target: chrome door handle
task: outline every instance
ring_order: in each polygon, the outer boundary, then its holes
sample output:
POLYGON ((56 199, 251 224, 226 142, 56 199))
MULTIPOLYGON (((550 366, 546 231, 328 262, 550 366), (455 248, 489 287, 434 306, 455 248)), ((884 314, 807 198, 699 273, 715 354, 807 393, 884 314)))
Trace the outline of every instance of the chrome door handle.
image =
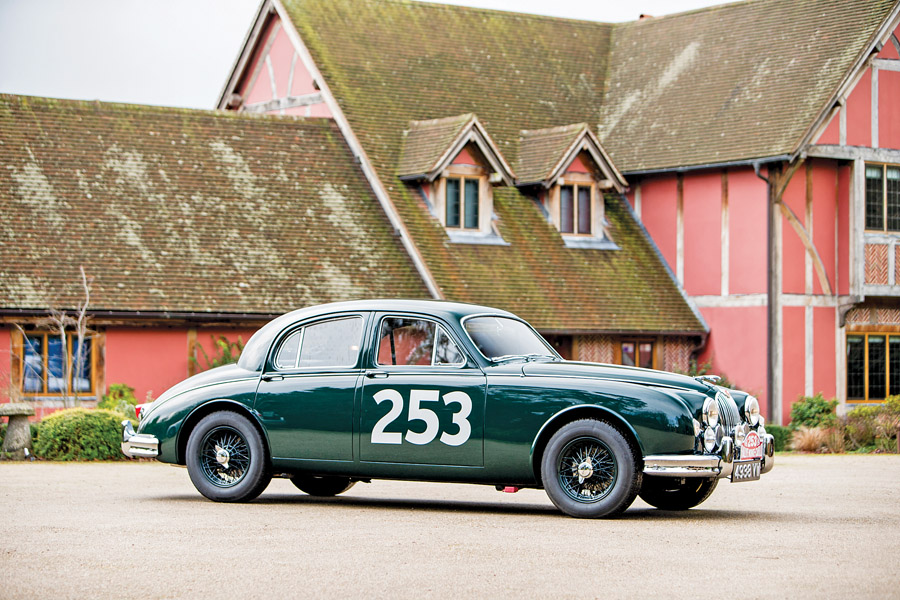
POLYGON ((263 375, 262 380, 267 382, 276 381, 281 381, 285 378, 281 375, 263 375))
POLYGON ((381 371, 367 371, 365 375, 369 378, 386 378, 388 377, 388 373, 381 371))

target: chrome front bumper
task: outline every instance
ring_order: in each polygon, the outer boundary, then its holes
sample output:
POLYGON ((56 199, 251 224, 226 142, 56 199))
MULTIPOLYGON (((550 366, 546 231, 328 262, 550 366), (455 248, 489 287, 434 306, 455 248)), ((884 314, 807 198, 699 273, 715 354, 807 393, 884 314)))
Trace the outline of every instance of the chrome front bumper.
MULTIPOLYGON (((657 476, 676 477, 691 477, 722 478, 731 477, 734 466, 734 443, 732 439, 726 436, 723 440, 719 452, 715 454, 693 455, 651 455, 644 458, 644 474, 657 476)), ((764 454, 762 460, 761 474, 768 473, 774 466, 774 436, 766 434, 764 454)))
POLYGON ((152 435, 135 433, 132 423, 128 420, 124 420, 121 425, 122 427, 122 439, 121 448, 123 453, 130 458, 154 458, 158 456, 159 440, 152 435))

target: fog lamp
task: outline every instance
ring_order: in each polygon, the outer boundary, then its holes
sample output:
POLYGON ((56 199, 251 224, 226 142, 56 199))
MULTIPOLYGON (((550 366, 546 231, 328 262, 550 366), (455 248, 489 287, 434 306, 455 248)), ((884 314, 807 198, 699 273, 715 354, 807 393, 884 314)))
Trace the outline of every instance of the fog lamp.
POLYGON ((705 450, 710 453, 714 451, 718 444, 718 440, 717 429, 719 428, 713 427, 709 427, 704 431, 703 440, 705 450))

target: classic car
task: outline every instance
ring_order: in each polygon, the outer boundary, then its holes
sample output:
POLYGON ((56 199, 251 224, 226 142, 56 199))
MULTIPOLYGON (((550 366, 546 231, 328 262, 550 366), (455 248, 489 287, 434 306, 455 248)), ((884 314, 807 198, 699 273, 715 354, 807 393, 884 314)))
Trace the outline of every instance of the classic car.
POLYGON ((438 301, 376 300, 336 303, 298 310, 274 319, 252 335, 236 364, 215 368, 186 379, 140 410, 138 430, 124 420, 122 450, 128 457, 154 457, 163 462, 185 465, 198 492, 214 501, 239 502, 255 499, 276 475, 289 478, 297 488, 312 495, 331 496, 346 491, 357 482, 378 479, 422 480, 490 484, 503 491, 542 487, 559 510, 574 517, 609 517, 625 511, 637 496, 659 509, 684 510, 704 502, 722 478, 735 483, 756 480, 773 468, 774 438, 767 434, 756 397, 717 386, 713 377, 692 377, 647 369, 564 360, 528 323, 509 312, 488 307, 438 301))

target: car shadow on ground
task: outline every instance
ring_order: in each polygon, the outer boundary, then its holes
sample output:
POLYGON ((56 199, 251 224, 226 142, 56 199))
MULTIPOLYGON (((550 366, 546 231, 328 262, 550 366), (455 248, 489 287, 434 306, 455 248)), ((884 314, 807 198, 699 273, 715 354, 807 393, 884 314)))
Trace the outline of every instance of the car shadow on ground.
MULTIPOLYGON (((260 505, 341 507, 361 509, 410 510, 437 512, 491 513, 501 515, 522 515, 569 518, 551 505, 528 504, 522 503, 480 502, 461 500, 414 498, 387 498, 345 495, 333 497, 316 497, 303 494, 266 494, 254 500, 249 504, 260 505)), ((666 511, 644 506, 632 506, 624 514, 617 516, 617 520, 632 520, 645 522, 663 520, 669 521, 682 519, 723 520, 745 519, 764 520, 782 520, 783 515, 779 513, 770 513, 697 508, 685 511, 666 511)), ((161 501, 170 502, 203 503, 212 502, 198 495, 175 495, 156 498, 161 501)))

